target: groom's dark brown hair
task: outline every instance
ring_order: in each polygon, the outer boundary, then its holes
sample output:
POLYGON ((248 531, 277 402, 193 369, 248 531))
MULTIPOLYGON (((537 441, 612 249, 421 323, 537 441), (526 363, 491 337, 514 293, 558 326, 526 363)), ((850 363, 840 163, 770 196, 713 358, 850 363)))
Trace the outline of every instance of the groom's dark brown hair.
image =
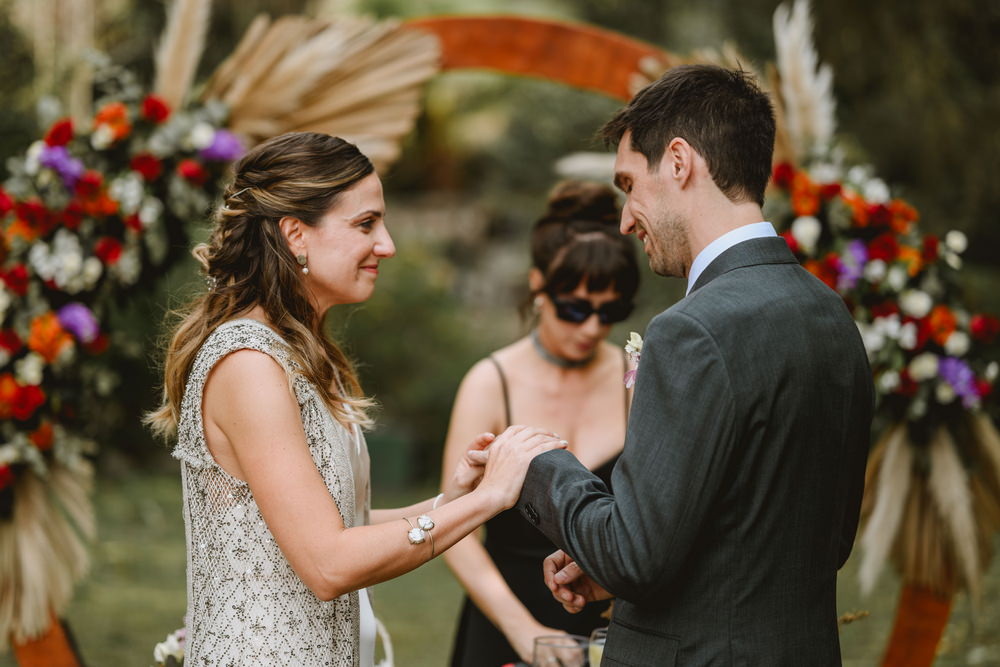
POLYGON ((650 171, 656 170, 668 144, 675 136, 685 139, 705 160, 715 184, 733 202, 752 200, 762 206, 764 192, 771 174, 771 164, 775 135, 775 119, 771 101, 749 74, 741 69, 731 70, 712 65, 685 65, 670 69, 659 79, 642 90, 601 129, 599 134, 608 145, 617 145, 626 132, 631 132, 631 148, 645 156, 650 171))

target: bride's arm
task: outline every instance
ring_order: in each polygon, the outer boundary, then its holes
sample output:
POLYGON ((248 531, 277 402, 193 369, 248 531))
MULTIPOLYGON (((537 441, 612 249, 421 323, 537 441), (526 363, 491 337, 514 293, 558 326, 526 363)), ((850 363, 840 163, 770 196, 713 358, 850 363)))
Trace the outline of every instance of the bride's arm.
MULTIPOLYGON (((285 374, 274 360, 259 352, 245 350, 234 353, 218 363, 209 378, 203 405, 205 418, 224 441, 218 445, 234 454, 227 462, 227 471, 246 481, 271 532, 294 571, 319 598, 327 600, 394 577, 417 567, 431 558, 432 540, 414 546, 407 539, 408 524, 402 520, 348 529, 309 452, 298 409, 285 374)), ((558 446, 556 440, 538 429, 509 430, 494 442, 483 481, 475 491, 427 513, 437 525, 432 532, 434 553, 443 552, 490 517, 515 503, 528 461, 538 453, 558 446)))

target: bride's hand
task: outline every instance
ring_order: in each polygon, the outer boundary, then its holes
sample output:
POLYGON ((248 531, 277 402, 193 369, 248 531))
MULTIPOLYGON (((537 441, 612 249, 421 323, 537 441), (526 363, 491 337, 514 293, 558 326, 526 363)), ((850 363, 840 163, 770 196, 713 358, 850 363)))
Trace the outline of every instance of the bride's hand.
POLYGON ((496 437, 493 433, 486 432, 477 436, 469 445, 466 452, 460 461, 452 477, 442 490, 444 494, 443 502, 449 502, 474 490, 482 478, 485 467, 485 461, 473 458, 476 454, 480 453, 494 441, 496 437))
POLYGON ((481 452, 471 451, 466 454, 475 461, 485 461, 486 466, 483 478, 478 485, 478 489, 493 494, 501 510, 508 509, 515 505, 520 494, 529 465, 536 455, 555 449, 565 449, 568 443, 549 431, 537 428, 517 425, 509 427, 494 440, 487 449, 481 452))

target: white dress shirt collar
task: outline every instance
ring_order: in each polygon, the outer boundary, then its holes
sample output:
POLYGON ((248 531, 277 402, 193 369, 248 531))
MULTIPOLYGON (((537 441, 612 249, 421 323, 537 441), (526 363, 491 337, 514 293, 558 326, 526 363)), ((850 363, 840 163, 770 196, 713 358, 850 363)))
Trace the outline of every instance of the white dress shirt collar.
POLYGON ((774 237, 778 235, 770 221, 743 225, 724 234, 710 243, 697 255, 692 263, 689 273, 686 294, 689 294, 702 272, 721 254, 738 243, 755 238, 774 237))

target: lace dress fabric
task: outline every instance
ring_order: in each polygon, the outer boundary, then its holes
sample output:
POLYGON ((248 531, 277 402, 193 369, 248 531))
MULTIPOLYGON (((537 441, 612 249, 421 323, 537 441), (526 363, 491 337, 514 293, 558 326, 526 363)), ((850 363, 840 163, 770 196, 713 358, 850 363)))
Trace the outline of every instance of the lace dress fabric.
POLYGON ((235 320, 219 326, 205 341, 193 366, 184 393, 174 456, 181 461, 186 532, 188 595, 186 665, 224 667, 249 666, 362 667, 359 648, 360 614, 370 612, 366 591, 353 592, 327 602, 319 600, 292 570, 266 525, 247 484, 229 475, 215 462, 206 445, 201 410, 204 385, 213 365, 233 351, 250 348, 271 355, 289 374, 313 459, 348 528, 366 520, 368 503, 367 454, 360 428, 350 432, 335 420, 313 386, 298 372, 283 340, 267 326, 252 320, 235 320))

